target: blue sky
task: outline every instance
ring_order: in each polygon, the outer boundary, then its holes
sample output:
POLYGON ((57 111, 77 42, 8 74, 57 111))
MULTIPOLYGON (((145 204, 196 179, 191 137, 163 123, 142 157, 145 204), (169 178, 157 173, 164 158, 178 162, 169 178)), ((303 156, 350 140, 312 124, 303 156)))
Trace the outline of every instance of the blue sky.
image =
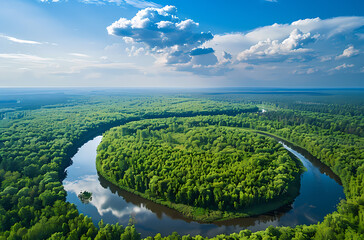
POLYGON ((29 86, 34 87, 45 86, 140 87, 305 87, 364 87, 364 2, 357 0, 307 1, 271 0, 229 0, 194 0, 155 1, 133 0, 2 0, 0 4, 0 86, 29 86))

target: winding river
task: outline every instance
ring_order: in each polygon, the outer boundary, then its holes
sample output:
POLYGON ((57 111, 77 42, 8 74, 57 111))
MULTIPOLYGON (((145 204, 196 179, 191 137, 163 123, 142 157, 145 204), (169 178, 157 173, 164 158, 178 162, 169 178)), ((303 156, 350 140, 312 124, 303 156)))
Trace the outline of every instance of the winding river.
POLYGON ((345 196, 339 178, 328 168, 302 149, 297 149, 292 146, 287 146, 288 143, 281 143, 285 148, 299 158, 307 169, 301 176, 301 182, 300 193, 293 203, 272 212, 254 217, 243 218, 209 224, 196 222, 185 218, 176 211, 144 199, 140 197, 117 188, 98 175, 96 169, 96 150, 103 136, 98 136, 83 145, 72 158, 73 164, 66 169, 67 175, 63 183, 67 193, 67 201, 76 205, 80 213, 92 217, 94 224, 103 219, 104 223, 113 224, 117 222, 126 227, 131 216, 134 220, 136 229, 141 233, 142 237, 151 236, 160 233, 164 236, 168 235, 175 231, 182 235, 189 234, 210 237, 220 234, 228 234, 245 229, 249 229, 253 231, 263 230, 270 225, 277 226, 295 226, 301 224, 313 224, 323 220, 325 215, 336 210, 336 206, 345 196), (92 200, 88 203, 81 202, 77 195, 84 190, 92 192, 92 200))

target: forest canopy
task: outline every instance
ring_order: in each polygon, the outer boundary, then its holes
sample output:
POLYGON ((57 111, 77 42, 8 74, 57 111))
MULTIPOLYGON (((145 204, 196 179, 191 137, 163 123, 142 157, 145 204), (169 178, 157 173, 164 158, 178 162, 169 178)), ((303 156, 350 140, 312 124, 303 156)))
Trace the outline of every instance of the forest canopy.
MULTIPOLYGON (((253 232, 246 230, 229 235, 218 235, 215 239, 364 239, 364 116, 364 104, 362 92, 356 95, 346 92, 322 96, 316 95, 275 94, 205 95, 144 95, 126 96, 122 94, 103 94, 99 93, 69 97, 67 101, 53 105, 37 104, 37 108, 1 111, 0 119, 0 239, 137 239, 141 237, 133 226, 123 227, 117 224, 105 224, 101 221, 96 227, 92 219, 80 213, 75 206, 66 201, 66 192, 62 184, 65 175, 64 171, 71 163, 70 159, 81 145, 90 139, 114 127, 145 119, 173 117, 194 117, 192 127, 205 128, 209 125, 249 129, 276 135, 289 141, 307 150, 319 160, 331 168, 341 178, 346 197, 339 205, 336 211, 326 216, 321 222, 309 226, 285 227, 269 227, 264 231, 253 232), (258 110, 263 108, 268 111, 263 113, 258 110)), ((206 239, 200 236, 181 236, 176 233, 169 236, 151 236, 147 239, 206 239)))

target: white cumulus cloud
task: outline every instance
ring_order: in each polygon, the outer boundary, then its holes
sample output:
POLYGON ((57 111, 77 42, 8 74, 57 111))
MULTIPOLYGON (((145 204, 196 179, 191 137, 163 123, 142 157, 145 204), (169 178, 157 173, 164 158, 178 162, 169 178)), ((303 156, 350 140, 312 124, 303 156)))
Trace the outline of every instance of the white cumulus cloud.
MULTIPOLYGON (((358 55, 361 50, 353 47, 354 44, 360 46, 361 38, 358 38, 362 31, 361 29, 364 25, 364 17, 338 17, 329 19, 312 18, 308 19, 302 19, 286 24, 274 24, 257 28, 245 33, 230 33, 214 35, 213 39, 203 44, 204 48, 213 48, 220 63, 226 61, 225 52, 229 53, 230 66, 235 69, 239 69, 243 72, 244 67, 239 67, 241 62, 256 65, 264 65, 266 69, 276 69, 279 67, 284 69, 290 66, 295 68, 294 64, 298 62, 304 62, 313 66, 320 66, 320 73, 328 72, 335 68, 334 62, 330 60, 358 55), (340 45, 345 50, 338 58, 337 49, 340 45)), ((311 75, 313 70, 296 71, 311 75)), ((353 60, 360 61, 360 59, 351 59, 353 60)), ((347 65, 354 63, 350 62, 347 65)))
POLYGON ((359 54, 359 50, 355 49, 354 46, 350 45, 352 46, 350 46, 344 50, 342 54, 336 57, 336 59, 346 58, 350 58, 351 57, 359 54))
POLYGON ((205 33, 198 30, 199 24, 191 19, 180 19, 177 15, 177 8, 174 6, 167 6, 160 8, 148 8, 141 10, 131 19, 121 18, 106 28, 110 35, 121 37, 127 43, 133 46, 127 49, 128 54, 132 56, 138 55, 142 52, 154 56, 157 64, 167 65, 181 71, 187 71, 198 72, 203 75, 205 71, 210 71, 212 67, 218 63, 218 60, 214 53, 214 49, 210 48, 201 48, 202 44, 209 40, 213 39, 213 35, 209 32, 205 33))
POLYGON ((256 59, 260 59, 270 57, 275 57, 279 55, 290 55, 310 51, 309 49, 303 48, 306 43, 313 41, 316 37, 311 36, 311 33, 303 33, 298 29, 294 29, 287 38, 280 42, 278 40, 274 40, 268 39, 264 41, 260 41, 256 44, 252 46, 248 49, 241 52, 237 55, 237 60, 241 61, 243 60, 256 59))
POLYGON ((193 47, 198 46, 207 41, 212 39, 213 37, 211 33, 203 33, 195 31, 199 24, 190 19, 182 20, 177 17, 177 9, 173 6, 166 6, 162 8, 148 8, 141 10, 131 19, 122 18, 107 27, 108 34, 123 37, 126 42, 133 43, 142 43, 146 45, 150 48, 154 48, 161 49, 176 46, 186 46, 193 47))

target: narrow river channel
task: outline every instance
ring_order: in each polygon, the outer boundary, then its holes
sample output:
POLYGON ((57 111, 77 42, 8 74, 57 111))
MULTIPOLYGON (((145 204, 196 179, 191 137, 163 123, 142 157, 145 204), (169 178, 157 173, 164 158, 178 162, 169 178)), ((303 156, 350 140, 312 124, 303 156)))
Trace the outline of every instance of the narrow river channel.
POLYGON ((96 150, 103 136, 98 136, 84 144, 72 158, 73 164, 66 169, 67 175, 63 183, 67 193, 67 201, 76 205, 80 213, 91 217, 95 223, 103 219, 104 223, 114 224, 118 222, 124 226, 128 224, 130 216, 134 219, 137 230, 145 237, 160 233, 165 236, 175 231, 182 235, 189 234, 210 237, 220 234, 228 234, 245 229, 249 229, 253 231, 263 230, 270 225, 277 226, 295 226, 301 224, 312 224, 323 220, 325 215, 334 211, 340 200, 345 198, 341 184, 337 176, 327 167, 302 150, 295 149, 282 143, 285 148, 301 160, 307 170, 301 175, 301 182, 300 193, 293 203, 272 212, 254 217, 236 219, 222 222, 207 224, 195 222, 185 218, 175 211, 119 189, 110 184, 97 174, 96 167, 96 150), (92 192, 92 200, 88 203, 82 203, 77 196, 82 191, 92 192))

